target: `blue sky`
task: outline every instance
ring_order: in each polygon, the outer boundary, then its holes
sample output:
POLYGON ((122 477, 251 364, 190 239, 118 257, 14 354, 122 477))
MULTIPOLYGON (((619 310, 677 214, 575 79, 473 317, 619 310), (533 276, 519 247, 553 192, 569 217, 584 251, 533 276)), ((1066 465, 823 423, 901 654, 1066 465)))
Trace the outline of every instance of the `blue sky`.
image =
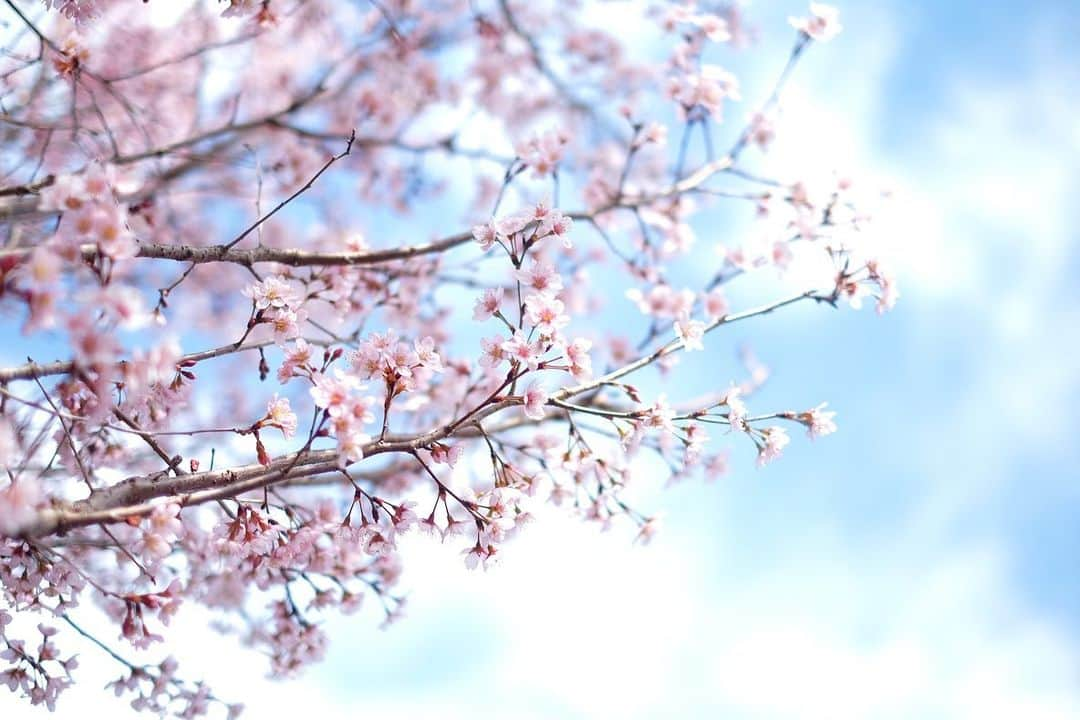
MULTIPOLYGON (((1080 472, 1080 361, 1080 301, 1076 287, 1080 177, 1080 51, 1075 50, 1080 13, 1067 2, 838 2, 845 33, 806 56, 792 83, 773 167, 826 162, 888 179, 897 196, 878 227, 896 262, 903 297, 891 315, 799 306, 710 339, 707 357, 685 367, 738 374, 732 347, 747 341, 774 374, 751 408, 809 407, 828 399, 841 432, 813 443, 798 435, 776 464, 757 471, 746 448, 736 448, 733 473, 715 486, 694 481, 640 498, 665 516, 664 531, 646 548, 631 546, 626 531, 602 535, 574 521, 551 517, 507 548, 503 566, 486 574, 466 573, 454 551, 417 539, 408 543, 409 617, 386 632, 376 630, 373 614, 333 621, 329 659, 292 684, 267 684, 262 661, 197 628, 203 618, 190 617, 177 655, 199 660, 222 697, 246 699, 255 716, 276 717, 301 711, 331 718, 390 713, 399 718, 615 718, 692 717, 759 718, 1080 718, 1080 567, 1080 472)), ((757 3, 750 7, 764 44, 744 70, 744 93, 773 75, 792 37, 782 23, 801 3, 757 3)), ((88 704, 113 714, 92 680, 63 699, 57 717, 85 717, 88 704)), ((0 694, 0 715, 16 718, 40 715, 0 694)))

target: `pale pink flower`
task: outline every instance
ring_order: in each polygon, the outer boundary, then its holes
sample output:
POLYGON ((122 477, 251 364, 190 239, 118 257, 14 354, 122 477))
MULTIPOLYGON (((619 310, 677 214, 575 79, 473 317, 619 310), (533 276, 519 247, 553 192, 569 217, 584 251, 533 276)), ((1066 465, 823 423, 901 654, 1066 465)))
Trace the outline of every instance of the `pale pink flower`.
POLYGON ((477 225, 472 228, 472 234, 474 238, 483 250, 488 250, 496 243, 496 231, 494 227, 491 223, 486 223, 477 225))
POLYGON ((790 440, 786 432, 783 428, 776 426, 772 426, 762 430, 762 444, 759 445, 759 450, 757 462, 760 467, 779 457, 784 447, 788 444, 790 440))
POLYGON ((354 395, 349 402, 347 415, 353 423, 367 424, 375 421, 375 415, 372 408, 375 404, 375 400, 372 396, 364 395, 354 395))
POLYGON ((725 316, 729 311, 729 306, 725 295, 721 288, 716 288, 705 295, 703 299, 704 312, 710 321, 715 321, 725 316))
POLYGON ((435 444, 430 451, 431 458, 434 463, 446 464, 453 467, 461 456, 463 452, 463 448, 461 445, 449 446, 441 444, 435 444))
POLYGON ((114 201, 114 189, 117 184, 116 166, 95 161, 90 164, 82 176, 82 184, 88 199, 98 202, 114 201))
POLYGON ((435 345, 434 339, 428 335, 423 338, 414 341, 414 351, 419 363, 433 372, 442 372, 444 368, 439 353, 434 349, 435 345))
POLYGON ((838 273, 836 280, 836 290, 840 297, 846 300, 851 308, 858 310, 862 307, 863 299, 870 293, 865 284, 844 273, 838 273))
POLYGON ((527 387, 523 397, 524 412, 527 417, 536 420, 542 420, 545 416, 545 412, 544 407, 548 401, 549 397, 545 389, 540 385, 538 381, 534 381, 527 387))
POLYGON ((414 509, 418 504, 413 501, 404 501, 396 507, 393 516, 391 520, 395 534, 399 535, 409 531, 419 523, 419 519, 414 509))
POLYGON ((688 313, 692 310, 694 302, 694 293, 687 289, 677 291, 665 284, 652 286, 647 295, 635 287, 626 292, 626 297, 637 304, 642 313, 660 318, 676 318, 684 313, 688 313))
POLYGON ((478 543, 463 552, 465 566, 470 570, 475 570, 487 556, 487 554, 481 545, 478 543))
POLYGON ((411 377, 413 368, 420 363, 418 355, 411 346, 404 342, 397 342, 392 349, 392 350, 383 354, 383 359, 386 364, 388 371, 395 374, 400 377, 411 377))
POLYGON ((517 147, 517 155, 525 166, 532 168, 535 176, 540 177, 553 173, 562 157, 564 147, 570 138, 561 131, 552 130, 530 139, 517 147))
MULTIPOLYGON (((86 64, 90 57, 90 52, 77 32, 72 32, 60 44, 55 55, 52 60, 53 67, 62 77, 70 77, 86 64)), ((65 0, 63 13, 73 20, 82 21, 90 17, 93 12, 94 0, 65 0)))
POLYGON ((698 26, 710 41, 720 43, 729 41, 732 37, 728 27, 728 23, 722 18, 714 14, 709 13, 694 16, 691 20, 692 23, 698 26))
POLYGON ((275 395, 267 404, 266 425, 278 428, 286 439, 293 436, 297 428, 297 417, 291 408, 288 398, 279 398, 275 395))
POLYGON ((36 507, 43 499, 39 483, 24 479, 17 482, 12 482, 7 487, 0 490, 0 536, 13 536, 22 531, 24 527, 36 518, 36 507))
POLYGON ((350 376, 344 376, 339 372, 335 378, 317 372, 313 377, 313 386, 309 391, 316 405, 328 411, 331 416, 342 415, 347 409, 347 405, 352 391, 362 389, 358 382, 350 376))
POLYGON ((720 400, 718 404, 728 406, 728 420, 730 425, 733 430, 747 431, 749 429, 746 421, 747 409, 745 404, 741 397, 742 391, 738 386, 732 386, 720 400))
POLYGON ((154 385, 166 385, 173 380, 177 372, 177 364, 181 357, 181 348, 175 338, 169 338, 146 351, 139 349, 133 351, 131 360, 124 364, 123 371, 125 384, 130 398, 153 388, 154 385))
POLYGON ((287 382, 295 373, 298 368, 307 368, 312 358, 313 349, 304 338, 297 338, 291 348, 285 349, 285 358, 283 363, 278 372, 278 378, 281 383, 287 382))
POLYGON ((146 325, 150 319, 150 314, 146 309, 142 296, 138 289, 131 286, 114 282, 100 288, 91 294, 87 301, 100 308, 110 317, 115 320, 123 329, 137 329, 146 325))
POLYGON ((657 398, 654 404, 647 409, 642 416, 642 424, 646 427, 657 428, 669 432, 673 432, 675 428, 673 422, 675 411, 669 404, 665 394, 661 394, 657 398))
POLYGON ((830 5, 814 2, 810 2, 810 17, 804 18, 790 17, 789 22, 793 27, 811 38, 820 42, 826 42, 836 36, 842 29, 838 19, 838 10, 830 5))
POLYGON ((900 295, 900 294, 894 282, 881 285, 881 289, 876 306, 876 312, 880 315, 888 311, 893 309, 900 295))
POLYGON ((682 341, 684 349, 689 352, 695 350, 704 350, 704 346, 702 341, 706 327, 705 323, 699 320, 694 320, 684 315, 674 322, 674 330, 677 337, 682 341))
POLYGON ((570 249, 574 246, 569 235, 574 223, 571 218, 556 210, 552 210, 541 220, 538 233, 542 237, 555 236, 561 238, 565 248, 570 249))
POLYGON ((250 298, 254 301, 256 309, 296 307, 300 304, 300 295, 289 283, 286 279, 278 276, 271 276, 246 288, 242 291, 243 295, 250 298))
POLYGON ((493 225, 494 229, 498 236, 508 239, 525 228, 533 219, 531 213, 527 212, 518 212, 501 218, 494 221, 493 225))
POLYGON ((833 419, 836 414, 834 411, 824 411, 827 403, 823 403, 818 406, 806 412, 798 414, 797 419, 808 428, 808 436, 812 439, 825 436, 834 433, 837 429, 836 425, 833 419))
POLYGON ((504 292, 502 286, 485 290, 482 296, 478 298, 474 306, 473 320, 478 321, 482 321, 494 316, 499 311, 504 292))
POLYGON ((876 311, 879 315, 893 308, 900 295, 894 277, 876 260, 869 260, 866 265, 870 280, 877 283, 880 291, 877 297, 876 311))
POLYGON ((365 433, 354 430, 350 432, 342 434, 335 434, 338 445, 338 462, 341 467, 345 467, 352 462, 357 462, 364 457, 363 449, 365 445, 371 441, 371 437, 365 433))
POLYGON ((511 339, 502 343, 502 350, 510 360, 527 366, 531 370, 537 369, 542 359, 542 349, 538 343, 530 343, 522 331, 517 330, 511 339))
POLYGON ((705 479, 711 481, 715 480, 727 474, 729 470, 729 455, 727 451, 724 451, 707 457, 702 466, 705 479))
POLYGON ((274 334, 275 341, 279 344, 300 335, 300 325, 307 317, 307 312, 302 309, 298 310, 288 307, 271 309, 268 313, 268 321, 274 334))
POLYGON ((527 268, 522 268, 514 271, 514 277, 524 285, 533 289, 540 293, 553 295, 563 288, 562 279, 552 264, 541 261, 535 261, 527 268))
POLYGON ((119 354, 120 348, 116 338, 113 334, 105 332, 94 325, 92 319, 84 315, 75 315, 68 318, 68 327, 77 364, 83 367, 111 364, 119 354))
POLYGON ((538 201, 534 207, 532 215, 532 219, 541 223, 552 213, 552 209, 549 206, 547 200, 541 199, 543 200, 538 201))
POLYGON ((103 254, 114 260, 134 258, 139 247, 127 224, 127 215, 124 209, 113 203, 97 205, 93 217, 95 235, 98 247, 103 254))
POLYGON ((165 557, 172 552, 173 544, 183 533, 183 525, 179 518, 180 506, 174 502, 154 507, 147 521, 147 525, 143 530, 141 541, 141 551, 151 558, 157 560, 165 557))
POLYGON ((733 74, 717 66, 708 64, 702 66, 697 72, 680 74, 670 79, 668 87, 668 95, 678 103, 684 111, 700 105, 709 114, 720 117, 724 99, 739 100, 741 96, 737 79, 733 74))
POLYGON ((359 377, 367 379, 382 373, 384 367, 383 352, 376 349, 367 343, 362 343, 359 348, 349 353, 348 357, 350 365, 359 377))
POLYGON ((585 338, 576 338, 572 343, 567 346, 565 352, 567 360, 571 367, 570 371, 574 378, 578 380, 583 380, 589 378, 592 374, 592 367, 591 358, 589 352, 592 346, 592 341, 585 338))
POLYGON ((503 346, 507 343, 501 336, 495 336, 481 339, 482 353, 478 363, 483 367, 492 368, 496 367, 509 357, 503 346))
POLYGON ((660 146, 666 145, 668 137, 668 127, 660 123, 652 122, 645 127, 641 134, 642 141, 660 146))
POLYGON ((756 112, 750 115, 749 137, 751 142, 759 146, 764 152, 775 137, 775 127, 771 118, 767 115, 760 112, 756 112))
POLYGON ((85 181, 82 175, 62 175, 57 177, 51 186, 42 189, 40 197, 40 205, 42 209, 59 210, 63 212, 77 210, 90 200, 85 181))
POLYGON ((22 288, 31 292, 50 289, 56 285, 60 277, 62 266, 62 260, 53 250, 46 246, 39 245, 32 251, 18 268, 17 273, 22 288))
POLYGON ((526 315, 528 320, 543 334, 550 336, 556 333, 568 324, 570 318, 564 313, 565 308, 564 303, 551 295, 541 293, 528 295, 525 300, 526 315))

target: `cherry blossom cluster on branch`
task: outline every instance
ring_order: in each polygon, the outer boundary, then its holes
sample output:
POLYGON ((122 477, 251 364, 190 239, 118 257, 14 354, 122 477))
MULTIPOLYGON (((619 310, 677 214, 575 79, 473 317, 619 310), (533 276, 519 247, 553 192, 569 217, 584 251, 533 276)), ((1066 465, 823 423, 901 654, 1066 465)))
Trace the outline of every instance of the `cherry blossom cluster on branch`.
POLYGON ((10 338, 0 378, 0 679, 13 691, 50 709, 78 675, 73 643, 119 666, 112 688, 139 709, 185 717, 241 712, 166 654, 169 621, 187 605, 203 605, 221 618, 217 628, 269 656, 272 675, 292 675, 325 654, 327 613, 377 610, 387 623, 403 615, 401 536, 414 531, 457 546, 467 567, 490 567, 548 504, 646 542, 657 530, 657 517, 634 501, 635 488, 665 467, 671 480, 727 473, 730 443, 764 465, 780 458, 795 427, 816 439, 837 429, 826 406, 752 414, 747 405, 769 371, 744 351, 745 377, 705 378, 677 366, 682 356, 716 351, 724 327, 800 304, 893 307, 898 291, 865 232, 877 193, 841 174, 821 182, 819 167, 769 174, 763 159, 781 131, 782 91, 807 48, 840 32, 836 9, 818 4, 791 20, 793 47, 771 87, 746 89, 724 65, 753 44, 756 31, 737 2, 645 2, 631 43, 596 23, 587 4, 509 0, 248 0, 123 3, 118 0, 0 0, 5 53, 0 60, 0 230, 0 297, 10 338), (807 282, 761 303, 745 290, 794 276, 807 282))

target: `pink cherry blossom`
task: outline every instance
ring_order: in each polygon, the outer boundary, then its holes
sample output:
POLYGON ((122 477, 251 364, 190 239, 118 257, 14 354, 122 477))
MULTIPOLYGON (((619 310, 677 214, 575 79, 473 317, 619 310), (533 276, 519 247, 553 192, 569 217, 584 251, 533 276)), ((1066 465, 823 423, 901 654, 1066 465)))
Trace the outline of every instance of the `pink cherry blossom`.
POLYGON ((34 520, 36 516, 35 507, 43 498, 39 485, 31 480, 24 480, 16 483, 11 483, 5 488, 0 491, 0 535, 11 536, 21 531, 24 526, 34 520))
POLYGON ((490 223, 473 226, 472 235, 483 250, 489 250, 496 242, 497 236, 495 227, 490 223))
POLYGON ((705 323, 699 320, 694 320, 684 315, 675 321, 674 327, 675 333, 678 338, 683 344, 683 348, 687 351, 700 350, 704 350, 704 346, 702 341, 706 328, 705 323))
POLYGON ((183 523, 179 520, 180 506, 175 503, 156 506, 147 520, 140 542, 144 553, 152 559, 158 560, 167 556, 172 552, 174 543, 183 533, 183 523))
POLYGON ((543 237, 555 236, 561 239, 565 248, 568 249, 573 249, 573 243, 570 237, 570 232, 573 226, 573 220, 557 210, 552 210, 543 217, 538 228, 538 234, 543 237))
POLYGON ((523 401, 524 411, 527 416, 535 420, 542 420, 545 416, 545 412, 544 407, 547 403, 549 398, 547 392, 538 381, 534 381, 529 384, 523 396, 523 401))
POLYGON ((307 318, 307 312, 303 310, 297 310, 287 307, 271 309, 269 315, 269 322, 276 340, 279 344, 294 338, 301 332, 301 325, 307 318))
POLYGON ((414 352, 418 362, 425 367, 434 372, 443 372, 443 367, 442 360, 439 354, 435 349, 435 341, 431 336, 426 336, 414 342, 414 352))
POLYGON ((823 403, 804 413, 800 413, 796 418, 807 427, 807 434, 812 439, 826 436, 835 432, 837 428, 833 419, 837 413, 830 411, 824 411, 827 403, 823 403))
POLYGON ((26 262, 17 268, 17 275, 23 288, 30 291, 37 291, 48 290, 56 285, 61 276, 62 262, 60 257, 50 248, 46 246, 38 246, 30 254, 26 262))
POLYGON ((534 136, 517 147, 517 153, 523 164, 532 169, 535 176, 540 177, 553 173, 562 158, 563 150, 569 139, 564 133, 554 130, 550 130, 540 135, 534 136))
POLYGON ((285 383, 296 374, 298 370, 309 369, 313 356, 313 349, 304 338, 297 338, 290 348, 285 349, 285 358, 278 372, 278 378, 281 383, 285 383))
POLYGON ((589 378, 592 374, 592 362, 589 352, 592 347, 592 342, 585 338, 577 338, 565 348, 566 358, 570 365, 570 371, 575 379, 582 380, 589 378))
POLYGON ((758 465, 762 466, 778 458, 781 454, 782 450, 786 447, 790 440, 783 428, 776 426, 766 427, 762 432, 762 441, 759 446, 758 461, 758 465))
POLYGON ((474 306, 473 319, 477 321, 483 321, 493 316, 499 311, 503 296, 503 288, 497 287, 485 290, 482 296, 478 298, 474 306))
POLYGON ((339 373, 332 377, 320 373, 313 376, 313 386, 310 391, 312 398, 317 406, 327 411, 331 417, 342 415, 349 412, 349 403, 352 392, 364 389, 353 377, 339 373))
MULTIPOLYGON (((490 368, 496 367, 503 362, 509 359, 510 355, 504 347, 507 343, 503 337, 498 336, 481 339, 482 352, 479 362, 482 366, 490 368)), ((532 359, 532 354, 529 350, 526 360, 532 359)), ((516 349, 518 345, 511 346, 516 349)))
POLYGON ((553 295, 563 288, 562 279, 552 264, 541 261, 531 263, 530 267, 517 270, 514 274, 516 279, 524 285, 542 294, 553 295))
POLYGON ((556 333, 568 324, 569 318, 565 313, 565 306, 563 302, 546 293, 535 293, 528 296, 525 301, 526 315, 530 323, 536 327, 538 331, 549 336, 556 333))
POLYGON ((279 398, 275 395, 267 405, 266 424, 279 429, 285 438, 290 438, 295 434, 297 427, 297 417, 291 408, 290 403, 288 398, 279 398))
MULTIPOLYGON (((325 656, 333 616, 363 608, 391 624, 406 615, 401 580, 410 570, 402 539, 415 528, 452 546, 470 568, 517 562, 515 536, 547 518, 542 505, 644 543, 657 529, 655 488, 700 475, 712 479, 756 459, 763 465, 784 452, 792 424, 816 439, 835 432, 835 415, 823 404, 804 412, 775 409, 771 392, 745 405, 769 379, 768 368, 731 344, 754 340, 750 322, 715 337, 718 355, 707 379, 680 362, 720 323, 787 311, 789 305, 893 307, 900 293, 871 230, 882 198, 871 180, 818 168, 811 152, 759 162, 752 147, 789 152, 773 140, 781 125, 798 127, 799 63, 840 30, 835 10, 814 3, 807 18, 760 27, 738 3, 624 3, 616 24, 595 21, 587 2, 361 3, 246 0, 186 4, 183 13, 157 13, 117 0, 46 0, 4 5, 4 175, 0 201, 6 240, 0 251, 0 309, 24 334, 0 375, 0 681, 32 704, 63 708, 65 688, 82 679, 75 651, 96 665, 120 659, 108 687, 147 715, 234 717, 240 707, 168 654, 171 618, 192 608, 249 649, 276 676, 293 676, 325 656), (751 71, 753 106, 725 114, 743 95, 739 79, 722 66, 757 33, 789 43, 770 78, 751 71), (810 287, 787 288, 811 276, 826 279, 810 287)), ((836 101, 827 86, 813 98, 824 110, 836 101)))
POLYGON ((729 305, 725 294, 721 289, 717 288, 707 293, 704 297, 703 302, 704 310, 705 314, 710 321, 715 321, 727 315, 729 311, 729 305))
POLYGON ((838 9, 826 4, 810 2, 810 16, 806 18, 790 17, 789 21, 792 26, 809 37, 820 42, 826 42, 832 39, 842 30, 838 20, 838 9))
POLYGON ((298 307, 300 300, 299 292, 289 284, 286 279, 276 276, 270 276, 264 280, 244 288, 243 294, 253 300, 256 308, 260 310, 270 308, 278 309, 285 308, 294 308, 298 307))
POLYGON ((501 344, 501 350, 509 360, 526 366, 531 370, 536 370, 542 360, 542 348, 538 342, 530 342, 524 333, 518 329, 511 339, 501 344))

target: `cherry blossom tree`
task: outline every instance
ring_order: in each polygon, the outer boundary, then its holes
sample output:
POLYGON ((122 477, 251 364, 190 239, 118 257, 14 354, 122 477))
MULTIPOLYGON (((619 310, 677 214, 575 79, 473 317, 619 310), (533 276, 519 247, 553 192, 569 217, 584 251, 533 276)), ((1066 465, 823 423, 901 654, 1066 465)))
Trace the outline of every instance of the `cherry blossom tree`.
POLYGON ((540 3, 517 0, 143 0, 0 0, 0 229, 0 304, 10 328, 0 388, 0 678, 13 692, 51 708, 79 674, 72 644, 92 645, 101 662, 117 662, 115 689, 137 708, 188 717, 240 711, 167 656, 169 620, 186 605, 203 605, 221 617, 220 627, 269 657, 272 674, 290 676, 324 654, 321 618, 377 602, 388 623, 402 615, 398 538, 409 531, 458 546, 468 568, 489 567, 546 503, 633 539, 648 540, 658 527, 652 509, 633 506, 628 487, 658 478, 639 471, 651 456, 675 478, 719 476, 743 454, 762 465, 779 459, 794 428, 818 438, 837 429, 823 404, 804 411, 747 408, 769 372, 747 353, 744 376, 705 378, 679 370, 681 355, 718 351, 726 327, 798 304, 892 307, 898 294, 865 231, 879 193, 840 174, 827 184, 769 175, 758 169, 777 131, 782 91, 802 56, 841 30, 836 10, 816 3, 786 28, 756 28, 738 4, 706 2, 540 3), (763 33, 791 33, 793 45, 771 86, 750 89, 722 67, 763 33), (737 288, 780 275, 807 280, 797 292, 742 307, 737 288), (718 237, 719 217, 744 217, 744 236, 718 237), (107 616, 114 632, 89 633, 84 617, 107 616))

